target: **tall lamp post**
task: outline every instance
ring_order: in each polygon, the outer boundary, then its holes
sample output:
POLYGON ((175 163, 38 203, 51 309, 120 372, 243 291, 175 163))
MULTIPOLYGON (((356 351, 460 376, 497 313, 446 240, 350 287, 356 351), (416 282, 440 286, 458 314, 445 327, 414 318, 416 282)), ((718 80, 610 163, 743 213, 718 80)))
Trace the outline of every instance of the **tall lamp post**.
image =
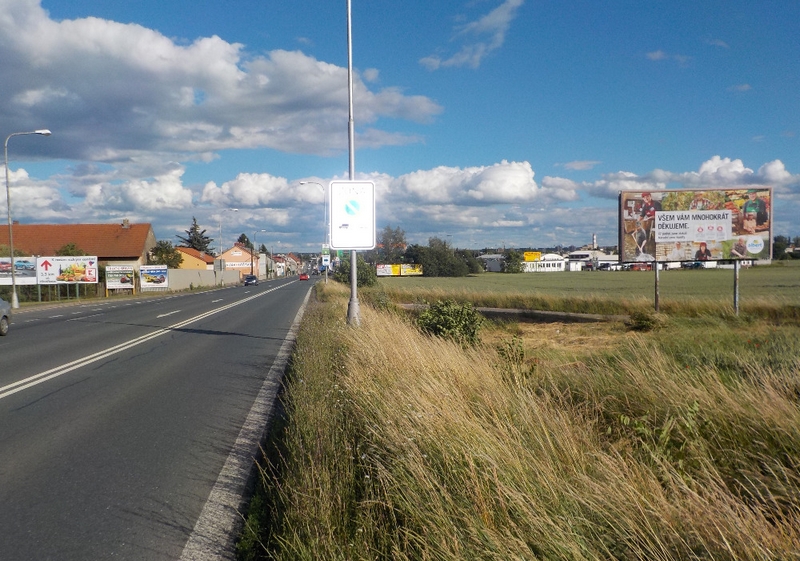
POLYGON ((253 256, 254 251, 257 251, 256 244, 256 236, 257 232, 266 232, 265 228, 254 232, 253 237, 253 247, 251 250, 251 275, 255 274, 254 271, 254 254, 253 256))
POLYGON ((13 133, 7 136, 4 143, 5 183, 6 181, 7 208, 9 239, 10 257, 12 277, 12 300, 11 304, 14 309, 19 308, 19 302, 17 293, 14 257, 13 234, 13 226, 10 197, 9 165, 8 162, 8 143, 11 137, 15 136, 30 135, 34 135, 51 136, 51 131, 47 129, 41 129, 33 131, 13 133))
MULTIPOLYGON (((219 239, 218 243, 219 245, 218 252, 218 256, 222 255, 223 250, 222 237, 222 217, 220 214, 219 225, 219 239)), ((228 208, 221 211, 222 212, 230 211, 233 212, 238 212, 238 208, 228 208)))
MULTIPOLYGON (((327 191, 324 186, 320 183, 315 181, 301 181, 300 184, 303 185, 310 184, 314 184, 318 186, 323 190, 324 202, 324 214, 325 238, 324 244, 329 247, 330 243, 329 237, 330 233, 329 234, 330 229, 328 219, 328 210, 327 191)), ((328 277, 328 271, 329 265, 325 265, 325 283, 327 283, 328 277)))

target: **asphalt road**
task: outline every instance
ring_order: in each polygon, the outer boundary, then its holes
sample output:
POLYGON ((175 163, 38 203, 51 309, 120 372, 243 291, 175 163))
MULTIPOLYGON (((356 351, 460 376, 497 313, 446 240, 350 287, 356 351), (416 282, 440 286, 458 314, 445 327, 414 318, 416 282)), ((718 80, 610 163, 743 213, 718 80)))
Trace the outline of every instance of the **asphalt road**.
MULTIPOLYGON (((285 359, 288 333, 311 287, 295 277, 248 287, 227 288, 208 292, 71 305, 15 313, 9 335, 0 339, 0 560, 12 560, 181 559, 217 558, 229 549, 223 517, 236 517, 235 506, 216 506, 208 498, 227 494, 241 498, 241 483, 228 473, 237 439, 252 440, 263 428, 243 430, 260 400, 271 403, 277 388, 276 360, 285 359), (222 523, 221 536, 207 529, 222 523)), ((239 448, 240 465, 252 464, 251 458, 239 448)))

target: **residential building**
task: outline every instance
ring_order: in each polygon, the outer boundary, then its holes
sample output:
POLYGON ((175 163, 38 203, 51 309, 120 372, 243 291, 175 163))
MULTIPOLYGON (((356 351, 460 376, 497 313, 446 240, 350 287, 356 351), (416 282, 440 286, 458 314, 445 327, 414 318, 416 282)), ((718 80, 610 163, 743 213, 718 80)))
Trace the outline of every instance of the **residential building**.
MULTIPOLYGON (((67 245, 72 244, 87 255, 96 256, 100 265, 132 265, 136 267, 147 263, 147 255, 156 245, 155 235, 150 223, 132 224, 126 219, 120 224, 13 224, 14 249, 16 254, 25 254, 33 256, 55 256, 58 251, 67 245)), ((0 245, 9 245, 8 228, 0 228, 0 245)))
POLYGON ((183 260, 178 268, 180 269, 199 270, 213 270, 214 260, 214 256, 197 250, 192 248, 178 246, 175 249, 181 253, 183 257, 183 260))

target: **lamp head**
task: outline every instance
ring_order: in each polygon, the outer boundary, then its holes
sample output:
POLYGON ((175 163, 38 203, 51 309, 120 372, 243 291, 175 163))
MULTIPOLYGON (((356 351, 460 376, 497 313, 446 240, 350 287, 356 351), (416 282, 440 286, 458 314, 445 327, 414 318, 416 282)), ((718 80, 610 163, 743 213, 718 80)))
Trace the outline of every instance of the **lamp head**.
POLYGON ((52 134, 50 130, 48 129, 40 129, 33 132, 36 134, 37 134, 45 136, 49 136, 52 134))

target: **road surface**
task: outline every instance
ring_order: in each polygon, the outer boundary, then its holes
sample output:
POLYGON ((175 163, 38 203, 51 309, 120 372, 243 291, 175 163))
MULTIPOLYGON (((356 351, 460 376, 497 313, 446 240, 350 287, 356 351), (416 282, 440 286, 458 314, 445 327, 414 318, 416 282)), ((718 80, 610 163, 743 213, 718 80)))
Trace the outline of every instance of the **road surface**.
POLYGON ((73 304, 15 313, 9 335, 0 339, 0 560, 195 559, 226 557, 230 544, 224 543, 236 506, 214 504, 242 494, 236 466, 252 466, 252 440, 259 437, 280 378, 278 367, 291 345, 287 338, 309 292, 309 283, 296 281, 293 277, 249 287, 226 288, 207 292, 73 304))

